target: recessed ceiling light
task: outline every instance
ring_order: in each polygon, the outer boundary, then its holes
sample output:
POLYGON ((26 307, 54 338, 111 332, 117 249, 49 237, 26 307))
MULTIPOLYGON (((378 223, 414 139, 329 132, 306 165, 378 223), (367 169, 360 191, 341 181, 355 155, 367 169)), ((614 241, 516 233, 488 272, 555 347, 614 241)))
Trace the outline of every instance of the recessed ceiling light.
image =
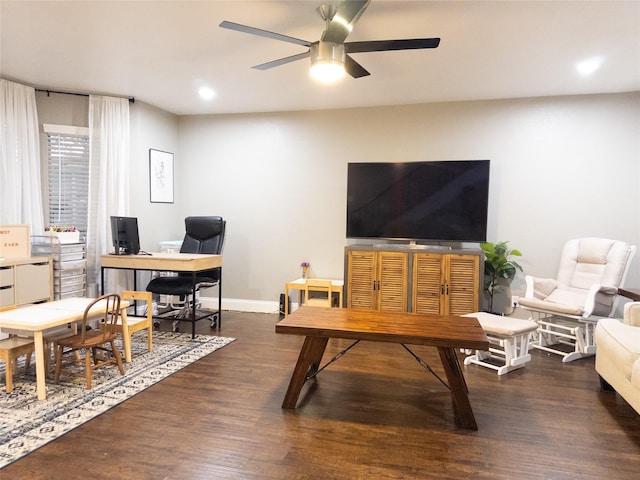
POLYGON ((579 73, 585 76, 591 75, 602 65, 603 61, 601 57, 596 57, 580 62, 576 64, 576 68, 579 73))
POLYGON ((206 100, 210 100, 215 97, 215 93, 211 88, 207 87, 201 87, 198 91, 199 94, 202 99, 206 100))

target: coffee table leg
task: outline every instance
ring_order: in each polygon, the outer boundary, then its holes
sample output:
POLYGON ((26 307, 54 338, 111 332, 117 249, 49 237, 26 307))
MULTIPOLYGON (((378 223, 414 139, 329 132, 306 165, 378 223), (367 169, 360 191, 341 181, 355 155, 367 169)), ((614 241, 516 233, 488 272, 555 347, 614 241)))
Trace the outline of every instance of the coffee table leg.
POLYGON ((454 348, 449 348, 439 347, 438 349, 440 356, 450 387, 453 399, 456 418, 460 425, 464 428, 475 430, 478 429, 472 409, 469 400, 467 386, 457 357, 454 348))
POLYGON ((302 388, 308 375, 315 373, 318 369, 328 341, 328 337, 306 337, 303 345, 283 402, 282 408, 291 409, 295 408, 302 388))

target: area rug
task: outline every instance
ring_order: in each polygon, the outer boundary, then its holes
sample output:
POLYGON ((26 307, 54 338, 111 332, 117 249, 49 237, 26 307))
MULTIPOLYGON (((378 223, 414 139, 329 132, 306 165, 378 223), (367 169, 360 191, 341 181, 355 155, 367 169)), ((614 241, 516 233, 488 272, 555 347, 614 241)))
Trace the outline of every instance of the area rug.
POLYGON ((14 376, 14 391, 7 395, 5 387, 4 362, 0 369, 0 469, 128 399, 199 359, 233 342, 235 338, 198 335, 192 340, 190 334, 166 332, 153 332, 153 352, 147 352, 145 335, 135 335, 132 344, 132 362, 125 364, 125 375, 121 376, 116 366, 102 368, 93 372, 93 388, 87 391, 83 365, 74 365, 64 369, 58 385, 54 385, 50 377, 47 382, 47 400, 37 401, 34 364, 26 373, 22 365, 14 376))

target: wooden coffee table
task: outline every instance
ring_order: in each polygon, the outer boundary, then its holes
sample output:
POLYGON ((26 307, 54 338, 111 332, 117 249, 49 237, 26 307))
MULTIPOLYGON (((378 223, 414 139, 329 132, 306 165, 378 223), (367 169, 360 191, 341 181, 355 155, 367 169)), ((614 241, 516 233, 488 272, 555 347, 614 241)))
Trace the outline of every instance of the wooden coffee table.
POLYGON ((306 337, 281 407, 289 410, 295 408, 302 388, 307 379, 317 372, 329 338, 336 338, 430 346, 437 347, 452 395, 456 419, 460 426, 469 429, 477 430, 477 426, 468 396, 468 390, 455 349, 489 350, 489 342, 477 319, 472 317, 449 316, 371 311, 336 308, 303 306, 276 324, 276 333, 302 335, 306 337))

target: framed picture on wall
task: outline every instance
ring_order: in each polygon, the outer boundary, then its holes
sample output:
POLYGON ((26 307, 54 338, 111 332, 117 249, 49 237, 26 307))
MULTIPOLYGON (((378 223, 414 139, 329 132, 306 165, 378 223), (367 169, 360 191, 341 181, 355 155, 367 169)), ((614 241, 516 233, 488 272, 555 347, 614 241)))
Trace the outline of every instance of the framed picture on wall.
POLYGON ((150 176, 150 201, 153 203, 174 203, 173 153, 152 149, 149 150, 150 166, 149 174, 150 176))

